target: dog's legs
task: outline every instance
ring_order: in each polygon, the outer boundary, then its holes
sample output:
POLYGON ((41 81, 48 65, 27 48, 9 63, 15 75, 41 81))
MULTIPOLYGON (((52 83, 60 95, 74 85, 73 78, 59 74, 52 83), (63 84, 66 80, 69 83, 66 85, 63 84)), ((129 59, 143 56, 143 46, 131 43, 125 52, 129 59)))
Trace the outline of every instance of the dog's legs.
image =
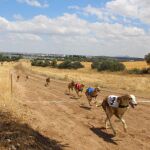
POLYGON ((96 98, 93 103, 96 104, 97 104, 96 98))
POLYGON ((79 93, 80 92, 76 91, 78 97, 79 97, 79 93))
MULTIPOLYGON (((108 117, 106 117, 105 121, 105 125, 106 129, 110 128, 108 126, 108 117)), ((111 118, 111 117, 114 115, 110 114, 109 115, 110 120, 111 118)))
MULTIPOLYGON (((93 103, 97 106, 96 107, 100 106, 97 104, 96 96, 93 103)), ((92 102, 92 97, 91 100, 92 102)))
POLYGON ((73 88, 68 86, 69 94, 70 96, 72 90, 73 93, 73 88))
POLYGON ((69 93, 70 95, 70 88, 68 86, 69 93))
POLYGON ((80 97, 82 97, 82 90, 81 93, 80 97))
POLYGON ((106 130, 109 128, 108 125, 107 121, 108 123, 108 117, 106 117, 105 122, 105 126, 106 130))
POLYGON ((93 106, 91 104, 91 99, 88 100, 89 106, 93 106))
POLYGON ((90 107, 91 105, 92 107, 91 102, 92 98, 89 96, 87 96, 88 102, 90 107))
MULTIPOLYGON (((106 108, 106 112, 107 118, 113 131, 115 137, 116 133, 116 132, 113 127, 110 119, 109 111, 107 107, 106 108)), ((106 121, 107 121, 107 120, 106 119, 106 121)))
POLYGON ((48 83, 46 81, 45 86, 48 86, 48 83))
POLYGON ((96 107, 100 106, 97 104, 97 100, 95 99, 97 99, 97 95, 93 97, 95 98, 94 103, 96 106, 96 107))
POLYGON ((79 92, 76 88, 75 90, 78 97, 79 99, 79 92))
POLYGON ((78 99, 79 98, 82 96, 82 91, 77 90, 78 99), (80 94, 81 92, 81 96, 80 94))
POLYGON ((123 125, 124 131, 127 132, 127 126, 125 120, 123 118, 119 118, 121 121, 123 125))

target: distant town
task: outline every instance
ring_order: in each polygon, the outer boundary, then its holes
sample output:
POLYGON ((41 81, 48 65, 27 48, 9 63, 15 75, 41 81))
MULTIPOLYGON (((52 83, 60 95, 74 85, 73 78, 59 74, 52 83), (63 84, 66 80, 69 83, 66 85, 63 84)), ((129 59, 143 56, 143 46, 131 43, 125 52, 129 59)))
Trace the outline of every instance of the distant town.
POLYGON ((73 55, 57 54, 52 54, 36 53, 27 53, 11 52, 0 52, 0 56, 1 55, 9 57, 22 57, 24 59, 46 59, 50 60, 54 59, 63 60, 67 57, 77 57, 89 59, 96 58, 111 58, 116 59, 120 61, 141 61, 145 59, 143 58, 134 57, 124 56, 118 56, 114 57, 108 56, 93 56, 77 55, 73 55))

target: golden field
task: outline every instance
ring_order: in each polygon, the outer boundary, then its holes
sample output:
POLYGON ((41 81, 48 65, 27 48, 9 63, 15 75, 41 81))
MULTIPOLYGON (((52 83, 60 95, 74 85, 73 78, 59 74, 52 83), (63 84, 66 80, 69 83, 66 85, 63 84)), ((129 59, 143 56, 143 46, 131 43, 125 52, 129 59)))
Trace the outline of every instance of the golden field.
MULTIPOLYGON (((145 62, 147 61, 129 61, 127 62, 122 62, 126 67, 127 71, 128 70, 136 68, 140 69, 149 67, 149 65, 145 62)), ((89 68, 90 70, 91 66, 91 62, 83 62, 82 64, 84 65, 87 70, 89 68)))
POLYGON ((0 105, 3 104, 4 104, 5 107, 5 105, 4 101, 6 100, 11 102, 11 98, 10 85, 10 78, 9 73, 10 75, 9 70, 11 70, 11 69, 10 65, 6 65, 4 66, 0 66, 0 86, 1 84, 0 89, 0 99, 1 97, 0 105))
POLYGON ((136 68, 140 69, 149 67, 145 61, 132 61, 128 62, 123 62, 123 63, 129 71, 130 68, 131 69, 136 68))
MULTIPOLYGON (((145 62, 147 61, 129 61, 127 62, 122 62, 126 67, 127 71, 128 70, 136 68, 140 69, 149 67, 147 63, 145 62)), ((83 69, 87 69, 85 70, 91 69, 91 62, 82 62, 82 64, 86 67, 83 69)))
MULTIPOLYGON (((105 89, 109 89, 113 91, 118 90, 116 91, 131 92, 137 94, 143 95, 147 97, 150 97, 150 79, 149 75, 130 75, 122 73, 118 73, 102 72, 101 73, 91 69, 91 63, 89 62, 82 62, 85 66, 85 68, 76 70, 60 69, 45 67, 47 68, 38 67, 34 67, 30 65, 30 61, 25 60, 21 60, 21 64, 26 68, 25 70, 34 72, 36 74, 41 74, 49 76, 54 79, 63 80, 64 80, 68 82, 71 80, 75 80, 77 82, 81 82, 86 84, 86 86, 100 86, 100 87, 105 89)), ((15 100, 12 101, 10 95, 11 97, 10 88, 10 72, 16 64, 9 63, 5 63, 4 66, 0 66, 0 85, 1 83, 0 89, 0 93, 4 93, 0 95, 1 99, 1 104, 7 105, 5 101, 7 98, 7 102, 11 105, 14 105, 15 101, 15 100)), ((140 68, 147 67, 147 65, 144 61, 142 62, 124 62, 124 63, 128 69, 135 68, 140 68)))
MULTIPOLYGON (((91 63, 87 62, 83 62, 83 63, 85 66, 85 68, 80 69, 76 70, 60 69, 45 67, 47 68, 39 67, 35 67, 30 65, 30 63, 24 62, 22 62, 23 66, 24 66, 29 70, 35 73, 42 74, 49 76, 54 79, 70 81, 71 80, 75 80, 76 82, 80 82, 84 83, 88 86, 100 86, 100 87, 105 89, 109 89, 113 91, 117 90, 118 91, 127 92, 131 92, 137 94, 139 94, 145 96, 150 97, 150 79, 149 75, 131 75, 123 73, 118 73, 102 72, 98 72, 95 70, 90 69, 91 63)), ((129 64, 132 64, 132 62, 129 62, 128 66, 129 68, 129 64)), ((145 64, 146 66, 145 62, 141 62, 141 64, 145 64)), ((140 67, 140 66, 141 65, 137 66, 140 67)))
POLYGON ((1 84, 0 89, 0 107, 1 111, 8 112, 9 112, 14 116, 18 118, 22 121, 26 118, 26 112, 28 112, 28 110, 18 103, 18 99, 16 98, 17 96, 15 94, 15 76, 13 76, 13 88, 12 86, 13 90, 13 94, 11 94, 11 81, 10 74, 13 73, 14 66, 18 64, 16 63, 4 63, 4 65, 2 66, 0 66, 0 86, 1 84), (23 111, 24 109, 25 111, 25 112, 23 111))

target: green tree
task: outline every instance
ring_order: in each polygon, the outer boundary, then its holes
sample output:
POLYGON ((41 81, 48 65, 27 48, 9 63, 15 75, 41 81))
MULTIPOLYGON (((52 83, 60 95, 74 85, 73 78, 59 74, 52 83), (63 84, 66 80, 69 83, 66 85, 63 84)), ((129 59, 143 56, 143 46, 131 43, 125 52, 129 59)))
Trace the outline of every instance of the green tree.
POLYGON ((55 68, 56 66, 57 68, 57 61, 58 60, 54 59, 52 60, 50 65, 55 68))
POLYGON ((58 68, 63 69, 75 69, 84 68, 84 66, 78 61, 72 62, 69 60, 67 60, 58 65, 58 68))
POLYGON ((146 56, 145 54, 145 59, 148 65, 149 64, 150 66, 150 54, 149 52, 146 56))
POLYGON ((97 67, 98 71, 113 71, 111 72, 116 71, 121 71, 125 70, 125 68, 124 64, 121 63, 115 60, 106 60, 102 62, 101 62, 98 67, 98 69, 97 67))

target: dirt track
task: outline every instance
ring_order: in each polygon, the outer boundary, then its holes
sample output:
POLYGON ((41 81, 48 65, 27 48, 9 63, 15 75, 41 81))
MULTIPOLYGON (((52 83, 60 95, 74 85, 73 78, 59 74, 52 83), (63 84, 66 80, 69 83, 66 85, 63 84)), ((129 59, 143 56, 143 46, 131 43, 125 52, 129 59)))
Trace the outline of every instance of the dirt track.
MULTIPOLYGON (((21 76, 19 82, 13 81, 14 91, 14 97, 22 104, 26 107, 30 109, 30 119, 28 123, 34 128, 39 130, 42 134, 50 138, 55 139, 59 141, 64 145, 64 149, 69 150, 107 150, 111 149, 116 150, 134 150, 132 149, 141 150, 141 149, 146 150, 150 149, 150 108, 150 103, 140 103, 135 110, 130 108, 126 113, 124 117, 128 126, 128 132, 124 134, 122 124, 115 117, 113 120, 113 124, 117 132, 117 136, 112 138, 112 131, 108 129, 108 133, 104 128, 104 123, 105 115, 101 107, 97 108, 93 103, 92 110, 87 107, 80 107, 80 104, 84 104, 84 106, 88 106, 87 101, 83 93, 82 99, 72 99, 70 95, 65 95, 65 91, 67 86, 67 83, 60 81, 52 80, 49 87, 44 86, 45 81, 43 76, 35 76, 33 73, 32 76, 30 74, 29 80, 25 82, 25 76, 21 76)), ((98 100, 102 100, 103 97, 111 93, 102 92, 98 98, 98 100)))

